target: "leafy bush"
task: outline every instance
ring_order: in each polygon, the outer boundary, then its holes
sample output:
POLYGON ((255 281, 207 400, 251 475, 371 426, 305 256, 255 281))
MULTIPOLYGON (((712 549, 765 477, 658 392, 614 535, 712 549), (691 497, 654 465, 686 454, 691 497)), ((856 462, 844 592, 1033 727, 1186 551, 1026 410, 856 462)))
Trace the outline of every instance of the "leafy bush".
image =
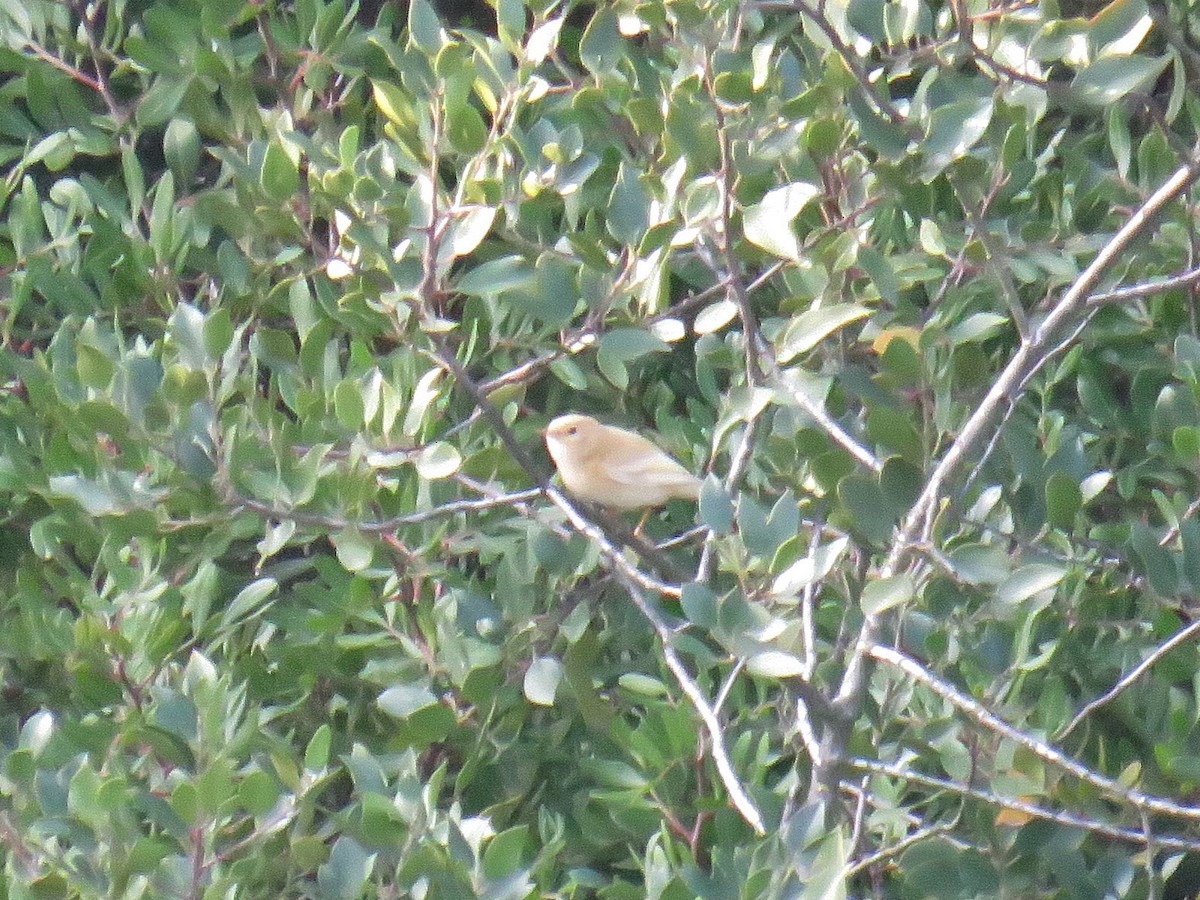
POLYGON ((1193 7, 1118 0, 1079 18, 1046 4, 680 0, 609 5, 495 0, 494 6, 235 0, 0 2, 0 405, 1 837, 8 896, 491 897, 1183 896, 1199 842, 1195 593, 1200 587, 1200 352, 1193 183, 1200 170, 1193 7), (644 526, 570 500, 554 483, 538 430, 568 409, 644 431, 706 481, 698 505, 674 501, 644 526))

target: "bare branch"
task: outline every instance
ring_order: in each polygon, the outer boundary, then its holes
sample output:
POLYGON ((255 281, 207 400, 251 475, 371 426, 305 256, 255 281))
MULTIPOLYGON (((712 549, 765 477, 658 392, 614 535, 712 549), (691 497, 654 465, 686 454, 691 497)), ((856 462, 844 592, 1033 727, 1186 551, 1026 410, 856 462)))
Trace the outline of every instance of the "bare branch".
POLYGON ((682 592, 680 586, 664 582, 640 570, 608 536, 602 529, 582 514, 563 493, 551 484, 544 484, 542 490, 549 500, 565 513, 573 528, 595 542, 599 547, 603 557, 615 571, 640 588, 663 595, 678 598, 682 592))
POLYGON ((1164 279, 1090 295, 1086 301, 1089 306, 1098 306, 1124 303, 1176 289, 1195 286, 1200 280, 1200 268, 1194 268, 1177 275, 1164 279))
MULTIPOLYGON (((1065 826, 1083 829, 1098 835, 1142 846, 1148 844, 1144 830, 1119 826, 1071 813, 1047 809, 1019 799, 1001 797, 996 794, 952 781, 916 772, 901 766, 860 758, 852 758, 847 764, 853 768, 916 783, 968 797, 1021 814, 1052 821, 1065 826)), ((1155 835, 1154 841, 1157 846, 1168 849, 1194 852, 1200 849, 1200 840, 1173 836, 1155 835)))
POLYGON ((741 784, 728 756, 721 724, 714 709, 709 705, 699 685, 692 677, 674 648, 674 632, 659 615, 656 609, 647 602, 638 585, 620 573, 618 577, 624 584, 632 600, 653 627, 662 643, 664 658, 668 667, 700 716, 709 738, 711 756, 731 802, 745 821, 760 835, 766 835, 766 830, 761 814, 741 784))
POLYGON ((988 710, 976 700, 964 694, 952 685, 936 676, 914 659, 893 648, 875 643, 870 649, 869 656, 896 668, 923 685, 967 715, 979 725, 1012 741, 1043 760, 1060 768, 1083 781, 1140 810, 1196 821, 1200 821, 1200 807, 1186 806, 1130 788, 1083 765, 1052 746, 1011 725, 988 710))
MULTIPOLYGON (((966 463, 972 450, 984 437, 988 426, 1001 408, 1015 402, 1022 388, 1046 360, 1045 350, 1087 301, 1091 291, 1106 270, 1163 208, 1187 188, 1200 173, 1200 151, 1199 147, 1189 161, 1182 165, 1156 190, 1103 247, 1092 262, 1069 287, 1058 303, 1029 336, 1023 340, 1014 355, 929 476, 921 493, 903 522, 888 558, 880 569, 880 578, 898 574, 911 547, 929 519, 933 516, 947 484, 966 463)), ((877 638, 880 622, 878 616, 867 616, 837 692, 836 705, 847 717, 855 713, 866 683, 866 659, 877 638)))
POLYGON ((225 483, 223 492, 228 503, 235 508, 249 509, 275 521, 291 521, 297 524, 335 530, 354 528, 361 532, 376 534, 391 533, 404 526, 417 524, 460 513, 476 512, 498 507, 526 503, 542 495, 540 487, 488 497, 458 500, 425 510, 380 520, 365 520, 338 515, 327 515, 274 506, 237 492, 231 485, 225 483))
POLYGON ((1069 734, 1087 717, 1096 710, 1114 700, 1173 649, 1200 632, 1200 620, 1197 620, 1179 631, 1158 647, 1121 679, 1107 692, 1084 706, 1068 725, 1056 734, 1056 740, 1061 741, 1069 734))
POLYGON ((908 121, 892 102, 883 96, 859 63, 859 58, 845 43, 821 10, 812 8, 803 0, 795 0, 794 7, 811 21, 823 34, 856 80, 861 91, 876 110, 893 124, 904 128, 907 132, 911 131, 908 121))
POLYGON ((1200 174, 1200 159, 1195 157, 1181 167, 1137 210, 1100 251, 1092 262, 1070 286, 1056 305, 1029 337, 1021 342, 1019 348, 978 407, 961 428, 958 435, 927 480, 925 487, 902 526, 901 535, 884 568, 884 577, 895 573, 906 547, 920 530, 920 520, 931 514, 950 479, 965 462, 970 452, 982 438, 986 428, 999 408, 1015 399, 1016 389, 1044 364, 1046 349, 1088 299, 1092 289, 1107 269, 1160 210, 1179 195, 1200 174))
POLYGON ((877 474, 882 472, 883 464, 871 451, 857 442, 837 421, 832 418, 822 405, 815 403, 795 380, 794 374, 789 377, 790 371, 774 369, 770 375, 777 389, 787 392, 792 400, 825 431, 834 442, 846 449, 854 458, 877 474))

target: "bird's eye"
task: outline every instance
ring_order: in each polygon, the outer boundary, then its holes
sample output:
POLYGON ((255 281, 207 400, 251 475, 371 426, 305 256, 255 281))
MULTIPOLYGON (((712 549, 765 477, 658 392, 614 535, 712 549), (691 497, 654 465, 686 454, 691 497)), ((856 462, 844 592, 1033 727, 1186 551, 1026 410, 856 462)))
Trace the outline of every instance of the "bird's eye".
POLYGON ((572 426, 567 431, 568 436, 575 436, 578 432, 578 427, 572 426))

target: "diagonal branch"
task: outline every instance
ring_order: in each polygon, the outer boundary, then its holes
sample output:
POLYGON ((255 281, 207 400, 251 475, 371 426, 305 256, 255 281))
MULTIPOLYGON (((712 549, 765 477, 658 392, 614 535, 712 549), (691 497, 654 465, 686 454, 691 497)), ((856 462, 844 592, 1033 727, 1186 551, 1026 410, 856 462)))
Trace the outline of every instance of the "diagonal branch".
POLYGON ((707 701, 701 688, 688 671, 674 647, 674 633, 641 592, 638 586, 621 574, 617 576, 622 581, 634 603, 654 628, 662 644, 666 664, 701 718, 709 739, 711 756, 731 802, 745 821, 761 836, 767 833, 761 814, 741 784, 728 756, 722 726, 715 710, 707 701))
MULTIPOLYGON (((1080 828, 1096 834, 1137 845, 1146 845, 1148 841, 1144 830, 1122 827, 1072 813, 1048 809, 1019 799, 1003 797, 996 794, 946 779, 917 772, 898 765, 860 758, 849 760, 850 767, 876 774, 924 785, 974 799, 1028 816, 1047 820, 1071 827, 1080 828)), ((1154 835, 1154 844, 1167 849, 1195 852, 1200 849, 1200 840, 1166 835, 1154 835)), ((850 871, 858 871, 862 866, 855 865, 850 871)))
POLYGON ((972 719, 979 725, 1012 741, 1043 760, 1110 795, 1142 811, 1200 821, 1200 807, 1184 806, 1173 801, 1130 788, 1078 762, 1051 745, 1032 736, 1008 723, 950 684, 936 676, 914 659, 893 648, 874 643, 868 652, 871 657, 894 667, 925 686, 972 719))
MULTIPOLYGON (((931 521, 948 483, 960 473, 977 445, 987 437, 989 424, 1009 404, 1015 404, 1033 374, 1043 365, 1055 339, 1087 304, 1090 294, 1106 270, 1156 216, 1200 175, 1200 148, 1195 149, 1190 159, 1176 170, 1119 229, 1069 288, 1037 328, 1021 341, 1020 346, 976 410, 967 419, 955 439, 927 479, 924 488, 902 523, 892 549, 878 573, 882 579, 901 572, 909 553, 931 521)), ((866 616, 836 693, 835 706, 845 719, 852 720, 858 717, 868 676, 868 660, 875 649, 882 621, 878 615, 866 616)), ((829 767, 836 767, 841 761, 845 732, 831 724, 829 730, 830 752, 814 773, 814 785, 829 785, 834 779, 829 767)))
POLYGON ((1182 629, 1158 647, 1113 686, 1109 691, 1085 705, 1076 715, 1069 724, 1056 734, 1056 739, 1061 741, 1087 717, 1097 709, 1115 700, 1117 696, 1129 687, 1173 649, 1200 632, 1200 619, 1182 629))
POLYGON ((853 76, 865 96, 878 113, 885 117, 894 125, 902 127, 910 134, 913 130, 905 116, 879 90, 859 63, 859 58, 843 40, 821 9, 814 9, 802 0, 795 0, 794 7, 814 24, 824 35, 853 76))

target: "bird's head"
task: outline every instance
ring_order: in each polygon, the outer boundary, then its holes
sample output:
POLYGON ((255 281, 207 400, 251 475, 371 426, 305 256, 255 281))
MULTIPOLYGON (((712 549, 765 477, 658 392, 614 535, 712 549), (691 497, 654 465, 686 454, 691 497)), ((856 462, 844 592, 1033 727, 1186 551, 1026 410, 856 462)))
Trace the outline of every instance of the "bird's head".
POLYGON ((554 418, 542 433, 548 446, 553 449, 559 448, 577 454, 586 453, 587 448, 594 442, 601 426, 597 420, 589 416, 577 414, 567 414, 554 418))

